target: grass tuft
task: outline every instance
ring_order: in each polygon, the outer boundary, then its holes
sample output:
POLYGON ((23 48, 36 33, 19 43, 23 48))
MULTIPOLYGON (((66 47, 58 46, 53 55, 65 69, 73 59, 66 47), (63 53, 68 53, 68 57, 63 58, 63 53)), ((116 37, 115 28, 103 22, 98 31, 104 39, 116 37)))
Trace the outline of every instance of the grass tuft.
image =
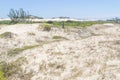
POLYGON ((8 51, 8 56, 14 56, 20 53, 21 52, 23 52, 25 50, 31 49, 36 47, 40 45, 33 45, 31 46, 25 46, 21 48, 18 48, 12 49, 8 51))
POLYGON ((27 63, 27 59, 24 57, 19 57, 17 60, 10 62, 9 63, 5 62, 0 63, 1 68, 0 71, 0 80, 6 80, 4 77, 4 75, 7 79, 13 75, 17 74, 21 74, 22 76, 22 70, 21 65, 24 65, 22 64, 27 63), (1 78, 2 76, 2 79, 1 78))
POLYGON ((28 35, 33 36, 35 36, 35 33, 31 32, 29 32, 28 35))
POLYGON ((12 38, 13 33, 9 32, 5 32, 1 34, 0 33, 0 37, 3 38, 12 38))
POLYGON ((53 36, 52 39, 62 39, 69 40, 67 38, 60 36, 53 36))
POLYGON ((0 80, 6 80, 6 79, 2 70, 0 70, 0 80))

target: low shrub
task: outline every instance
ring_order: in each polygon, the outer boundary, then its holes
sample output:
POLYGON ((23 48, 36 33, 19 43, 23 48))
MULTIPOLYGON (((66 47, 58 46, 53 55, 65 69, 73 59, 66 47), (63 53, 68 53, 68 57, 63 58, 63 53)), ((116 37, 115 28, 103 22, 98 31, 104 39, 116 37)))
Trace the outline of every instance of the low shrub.
POLYGON ((43 30, 46 31, 50 31, 51 29, 51 27, 47 25, 45 25, 43 30))
POLYGON ((12 24, 11 21, 7 20, 2 20, 1 22, 0 20, 0 25, 11 25, 12 24))
POLYGON ((54 22, 52 21, 47 21, 48 24, 52 24, 54 22))
POLYGON ((37 28, 37 30, 50 31, 52 27, 52 24, 44 23, 40 24, 37 28))
POLYGON ((50 31, 51 29, 51 25, 49 24, 42 24, 42 26, 41 26, 43 29, 43 31, 50 31))

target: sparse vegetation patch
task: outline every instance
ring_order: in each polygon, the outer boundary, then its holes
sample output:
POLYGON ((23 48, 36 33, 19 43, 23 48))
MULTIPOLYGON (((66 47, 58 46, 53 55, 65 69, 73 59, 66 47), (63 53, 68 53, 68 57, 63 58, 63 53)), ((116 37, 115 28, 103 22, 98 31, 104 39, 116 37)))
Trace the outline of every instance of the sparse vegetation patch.
POLYGON ((62 39, 69 40, 67 38, 60 36, 53 36, 52 39, 62 39))
POLYGON ((50 31, 52 26, 49 24, 43 23, 41 26, 44 32, 45 31, 50 31))
POLYGON ((20 66, 15 63, 16 62, 7 63, 5 62, 2 66, 2 70, 4 74, 5 77, 7 78, 13 75, 13 74, 17 74, 22 71, 21 70, 20 66))
MULTIPOLYGON (((107 22, 108 21, 75 21, 67 20, 69 21, 64 21, 64 25, 65 29, 67 27, 76 27, 74 28, 78 27, 77 28, 81 27, 85 27, 90 26, 96 24, 103 24, 107 22)), ((48 24, 51 24, 56 27, 62 27, 63 26, 63 22, 59 22, 55 21, 51 23, 48 24)))
POLYGON ((10 32, 5 32, 1 34, 0 33, 0 37, 3 38, 12 38, 14 34, 10 32))
POLYGON ((18 59, 12 62, 7 63, 7 62, 1 62, 0 65, 2 67, 0 68, 0 80, 6 80, 5 77, 8 79, 9 79, 9 77, 13 76, 13 75, 19 74, 20 75, 24 74, 22 73, 22 68, 21 67, 22 64, 27 63, 27 61, 25 57, 20 57, 20 58, 18 58, 18 59), (4 77, 5 76, 5 77, 4 77))
POLYGON ((7 20, 2 20, 4 21, 0 21, 0 25, 11 25, 12 24, 11 21, 7 20))
POLYGON ((35 33, 31 32, 29 32, 28 35, 33 36, 35 36, 35 33))
POLYGON ((0 68, 0 80, 6 80, 6 79, 2 70, 0 68))
POLYGON ((21 48, 18 48, 12 49, 8 51, 8 56, 14 56, 25 50, 31 49, 36 47, 40 45, 33 45, 31 46, 25 46, 21 48))

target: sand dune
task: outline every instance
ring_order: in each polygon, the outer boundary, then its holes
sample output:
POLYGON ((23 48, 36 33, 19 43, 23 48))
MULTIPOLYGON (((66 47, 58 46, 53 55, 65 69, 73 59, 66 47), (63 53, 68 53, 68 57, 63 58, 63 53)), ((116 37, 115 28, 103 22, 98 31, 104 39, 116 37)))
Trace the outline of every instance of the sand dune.
POLYGON ((0 27, 0 34, 2 34, 6 32, 11 32, 13 36, 4 38, 4 37, 0 38, 0 60, 2 61, 6 61, 10 63, 14 62, 20 58, 25 58, 27 62, 21 60, 21 63, 20 68, 23 70, 21 71, 8 77, 8 80, 119 80, 120 78, 120 25, 118 24, 110 24, 106 23, 108 24, 100 24, 94 25, 90 27, 77 29, 73 28, 66 29, 56 28, 52 28, 52 30, 48 32, 44 31, 40 28, 39 30, 39 24, 20 24, 4 26, 4 25, 0 27), (58 36, 62 38, 57 39, 53 39, 54 36, 58 36), (16 51, 17 52, 13 51, 17 48, 18 52, 16 51))

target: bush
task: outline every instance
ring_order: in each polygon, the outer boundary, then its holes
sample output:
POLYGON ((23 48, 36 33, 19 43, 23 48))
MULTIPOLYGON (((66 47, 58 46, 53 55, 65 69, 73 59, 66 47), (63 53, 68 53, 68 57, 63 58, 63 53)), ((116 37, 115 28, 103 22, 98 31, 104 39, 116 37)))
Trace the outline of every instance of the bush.
POLYGON ((45 26, 44 29, 44 31, 50 31, 51 29, 51 27, 49 26, 45 26))
POLYGON ((52 24, 54 22, 52 21, 47 21, 48 24, 52 24))
POLYGON ((42 25, 43 31, 50 31, 51 29, 51 25, 49 24, 44 24, 42 25))

